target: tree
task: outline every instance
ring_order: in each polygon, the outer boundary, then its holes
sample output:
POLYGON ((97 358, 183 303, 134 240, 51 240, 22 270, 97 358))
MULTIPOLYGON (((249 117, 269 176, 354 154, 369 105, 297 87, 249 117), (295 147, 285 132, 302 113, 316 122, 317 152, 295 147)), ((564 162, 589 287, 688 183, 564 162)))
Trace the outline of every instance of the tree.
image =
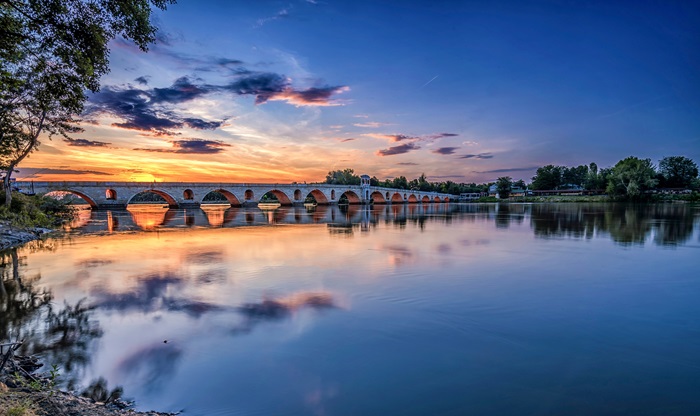
POLYGON ((76 117, 82 112, 87 90, 95 92, 99 90, 99 79, 109 71, 108 42, 119 35, 131 40, 141 49, 146 51, 148 44, 155 40, 156 27, 150 23, 151 6, 163 9, 176 0, 0 0, 0 168, 4 173, 3 185, 6 190, 5 204, 9 206, 11 199, 10 180, 16 166, 40 145, 39 138, 42 133, 65 136, 81 130, 76 126, 76 117))
POLYGON ((659 164, 659 172, 662 186, 673 188, 685 188, 689 187, 694 179, 698 177, 698 166, 693 160, 682 156, 672 156, 670 157, 664 157, 659 164))
POLYGON ((588 166, 584 165, 579 165, 581 166, 571 168, 565 167, 562 168, 562 185, 566 185, 583 186, 586 180, 588 173, 588 166))
POLYGON ((329 184, 350 185, 360 185, 361 179, 359 176, 354 174, 354 169, 348 169, 341 170, 336 170, 328 172, 327 177, 326 175, 325 183, 329 184))
POLYGON ((433 186, 427 181, 427 177, 423 172, 418 179, 418 190, 425 192, 431 191, 433 190, 433 186))
POLYGON ((631 156, 618 162, 612 169, 609 176, 609 181, 606 189, 608 194, 636 199, 646 191, 655 187, 658 182, 655 178, 656 172, 654 167, 650 159, 641 159, 631 156))
POLYGON ((496 189, 500 199, 508 199, 511 191, 512 182, 511 184, 512 178, 510 177, 499 177, 496 182, 496 189))
POLYGON ((562 167, 558 166, 549 165, 542 167, 537 169, 536 174, 532 179, 533 180, 532 185, 533 189, 540 190, 546 190, 557 189, 562 183, 562 167))
POLYGON ((409 188, 407 178, 404 176, 398 176, 400 177, 396 177, 393 179, 391 187, 398 189, 404 189, 404 190, 409 188))

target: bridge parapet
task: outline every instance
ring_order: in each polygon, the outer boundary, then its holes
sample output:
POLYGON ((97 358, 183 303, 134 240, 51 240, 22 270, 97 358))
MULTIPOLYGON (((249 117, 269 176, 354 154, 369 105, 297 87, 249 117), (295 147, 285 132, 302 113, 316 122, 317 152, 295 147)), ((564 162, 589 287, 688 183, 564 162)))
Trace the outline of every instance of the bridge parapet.
POLYGON ((175 182, 99 182, 77 181, 51 182, 31 182, 22 181, 15 183, 19 188, 26 191, 32 190, 36 193, 67 192, 77 195, 84 199, 94 208, 125 208, 136 195, 143 192, 152 192, 161 196, 173 207, 200 206, 208 193, 215 191, 222 193, 233 206, 257 204, 264 194, 273 193, 283 205, 302 205, 309 194, 320 204, 337 204, 344 194, 351 204, 386 203, 407 203, 448 202, 455 196, 441 193, 396 189, 364 185, 346 185, 291 183, 219 183, 175 182))

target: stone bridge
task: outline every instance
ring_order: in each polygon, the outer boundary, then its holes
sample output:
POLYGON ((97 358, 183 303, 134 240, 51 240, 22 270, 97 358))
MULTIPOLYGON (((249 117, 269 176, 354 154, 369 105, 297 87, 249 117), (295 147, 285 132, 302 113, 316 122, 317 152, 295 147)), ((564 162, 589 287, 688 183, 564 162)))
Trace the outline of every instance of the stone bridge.
POLYGON ((372 202, 377 204, 449 202, 453 195, 440 193, 377 187, 369 185, 369 177, 363 175, 361 185, 340 185, 295 183, 287 184, 238 183, 145 182, 89 182, 85 181, 65 182, 16 182, 16 186, 22 191, 43 194, 51 192, 68 192, 83 198, 93 209, 125 208, 137 194, 144 192, 152 192, 164 198, 171 207, 192 207, 201 205, 204 197, 211 192, 218 192, 224 195, 232 206, 245 206, 256 205, 266 193, 274 194, 282 205, 302 205, 309 195, 313 196, 317 203, 323 205, 337 204, 344 194, 350 204, 367 204, 372 202))

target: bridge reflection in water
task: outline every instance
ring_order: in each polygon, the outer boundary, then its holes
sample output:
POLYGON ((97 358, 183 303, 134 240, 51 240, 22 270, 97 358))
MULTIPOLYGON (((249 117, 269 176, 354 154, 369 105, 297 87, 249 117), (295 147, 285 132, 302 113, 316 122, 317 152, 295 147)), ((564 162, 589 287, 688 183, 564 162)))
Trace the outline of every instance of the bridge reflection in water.
POLYGON ((418 205, 409 204, 372 206, 354 205, 282 206, 262 208, 256 207, 233 207, 213 204, 191 209, 175 209, 162 205, 133 205, 124 210, 92 211, 88 209, 79 211, 75 219, 65 227, 69 230, 79 228, 85 232, 118 232, 139 230, 148 231, 176 228, 212 228, 290 224, 328 224, 330 229, 340 232, 345 229, 367 230, 380 221, 392 222, 400 226, 410 221, 420 222, 431 216, 443 217, 457 211, 456 204, 430 203, 418 205))
POLYGON ((623 204, 488 204, 430 203, 424 204, 324 206, 280 206, 276 208, 234 207, 213 204, 191 209, 174 209, 159 205, 139 205, 123 210, 92 211, 88 209, 80 211, 72 223, 66 226, 68 230, 80 228, 79 232, 105 232, 154 231, 169 229, 210 228, 225 228, 290 224, 327 224, 328 231, 338 235, 367 231, 378 224, 389 224, 401 228, 413 223, 422 228, 428 222, 475 221, 482 219, 493 221, 498 229, 529 225, 536 238, 545 239, 559 238, 590 239, 598 233, 608 233, 615 243, 623 245, 642 245, 652 237, 655 244, 673 246, 688 241, 692 236, 694 224, 700 221, 700 212, 686 205, 674 204, 651 204, 640 206, 623 204))

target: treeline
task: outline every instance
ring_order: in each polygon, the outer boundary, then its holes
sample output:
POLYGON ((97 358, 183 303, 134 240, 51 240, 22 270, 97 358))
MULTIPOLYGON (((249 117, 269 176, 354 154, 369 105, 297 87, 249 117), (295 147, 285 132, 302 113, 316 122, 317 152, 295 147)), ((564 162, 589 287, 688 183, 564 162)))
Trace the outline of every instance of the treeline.
POLYGON ((698 177, 698 166, 694 161, 686 157, 678 156, 665 157, 659 161, 658 167, 654 166, 651 159, 641 159, 631 156, 618 162, 614 167, 599 169, 595 163, 573 167, 548 165, 537 169, 536 175, 532 179, 530 189, 537 190, 551 190, 576 189, 597 190, 612 196, 622 196, 637 197, 649 191, 666 188, 689 189, 700 189, 700 181, 698 177))
MULTIPOLYGON (((549 165, 538 168, 530 184, 522 180, 514 182, 510 177, 500 177, 495 184, 507 194, 507 188, 527 188, 533 190, 553 190, 576 189, 596 190, 617 197, 638 197, 643 194, 661 188, 672 188, 700 190, 700 180, 698 176, 698 166, 693 160, 683 156, 672 156, 661 159, 657 168, 650 159, 641 159, 631 156, 620 161, 613 167, 599 169, 595 163, 573 167, 549 165)), ((410 180, 403 176, 381 181, 375 177, 370 178, 370 185, 391 188, 453 194, 488 192, 490 187, 494 182, 482 184, 470 183, 458 183, 451 181, 429 182, 424 173, 420 177, 410 180)), ((359 176, 355 174, 353 169, 328 171, 325 184, 358 185, 362 182, 359 176)))
MULTIPOLYGON (((483 192, 487 192, 490 184, 462 183, 456 183, 452 181, 434 182, 429 182, 425 174, 421 174, 419 178, 408 180, 405 176, 401 176, 381 181, 375 176, 370 178, 370 186, 376 186, 390 188, 410 190, 418 190, 424 192, 437 192, 458 195, 462 193, 483 192)), ((328 172, 325 182, 327 184, 352 185, 360 185, 361 181, 360 176, 356 175, 353 169, 345 169, 343 170, 336 170, 328 172)))

